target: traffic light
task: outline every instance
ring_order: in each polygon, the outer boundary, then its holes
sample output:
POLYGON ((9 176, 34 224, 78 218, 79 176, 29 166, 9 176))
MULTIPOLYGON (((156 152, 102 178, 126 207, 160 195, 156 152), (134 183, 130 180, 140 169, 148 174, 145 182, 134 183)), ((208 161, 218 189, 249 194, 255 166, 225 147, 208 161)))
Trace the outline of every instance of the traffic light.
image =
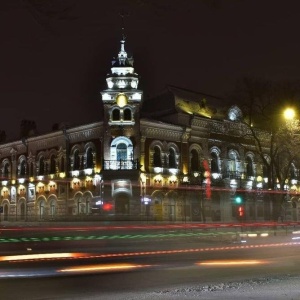
POLYGON ((235 195, 235 196, 234 200, 236 204, 242 204, 243 203, 243 199, 241 195, 235 195))
POLYGON ((238 206, 237 213, 239 218, 243 218, 245 213, 244 210, 244 206, 238 206))

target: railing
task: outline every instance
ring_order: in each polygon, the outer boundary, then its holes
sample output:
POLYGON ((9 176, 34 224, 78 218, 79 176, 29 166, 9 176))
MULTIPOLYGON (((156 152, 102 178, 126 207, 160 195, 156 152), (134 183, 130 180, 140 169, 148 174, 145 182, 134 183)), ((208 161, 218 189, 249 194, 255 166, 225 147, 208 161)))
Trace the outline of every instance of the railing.
POLYGON ((225 171, 222 175, 223 178, 238 179, 243 179, 254 180, 255 176, 254 175, 250 175, 246 173, 248 172, 232 171, 225 171))
POLYGON ((137 170, 140 168, 139 161, 137 160, 104 160, 104 165, 103 163, 104 169, 105 170, 137 170))

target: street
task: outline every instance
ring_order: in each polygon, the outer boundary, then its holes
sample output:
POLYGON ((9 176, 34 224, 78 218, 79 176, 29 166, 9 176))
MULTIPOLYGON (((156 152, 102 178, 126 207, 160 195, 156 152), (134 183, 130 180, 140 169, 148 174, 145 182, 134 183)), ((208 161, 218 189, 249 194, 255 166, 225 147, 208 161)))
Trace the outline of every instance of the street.
MULTIPOLYGON (((209 232, 203 230, 165 229, 142 228, 138 229, 115 228, 110 232, 97 228, 86 227, 84 228, 58 230, 54 228, 38 230, 34 228, 27 230, 8 230, 1 234, 0 281, 1 299, 100 299, 161 299, 172 299, 185 297, 185 299, 212 299, 222 292, 222 300, 228 294, 234 300, 232 293, 241 298, 248 295, 252 299, 265 294, 261 292, 253 298, 253 294, 260 289, 266 293, 270 293, 269 285, 273 285, 277 288, 283 285, 279 291, 285 292, 284 286, 297 282, 300 270, 299 241, 289 232, 279 230, 276 235, 261 236, 243 232, 243 239, 237 239, 230 230, 221 233, 214 230, 209 232)), ((277 298, 280 299, 299 299, 300 295, 297 288, 288 288, 291 298, 277 298)))

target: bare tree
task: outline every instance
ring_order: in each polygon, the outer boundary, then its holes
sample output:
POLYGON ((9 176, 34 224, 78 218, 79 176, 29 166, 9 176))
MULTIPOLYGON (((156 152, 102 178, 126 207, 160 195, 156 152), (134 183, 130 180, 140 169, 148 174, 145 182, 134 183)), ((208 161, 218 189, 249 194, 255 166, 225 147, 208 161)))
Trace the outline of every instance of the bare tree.
POLYGON ((255 144, 256 152, 260 159, 264 168, 264 177, 267 176, 267 188, 273 191, 274 219, 278 219, 283 202, 287 199, 286 194, 289 190, 289 186, 292 179, 296 179, 299 175, 297 170, 299 170, 300 154, 299 150, 300 142, 300 124, 298 119, 284 119, 284 112, 287 107, 292 108, 296 111, 300 101, 300 87, 299 83, 291 82, 273 82, 260 79, 248 78, 244 78, 239 81, 236 89, 231 97, 235 102, 239 102, 243 113, 243 123, 247 128, 247 137, 252 139, 255 144))

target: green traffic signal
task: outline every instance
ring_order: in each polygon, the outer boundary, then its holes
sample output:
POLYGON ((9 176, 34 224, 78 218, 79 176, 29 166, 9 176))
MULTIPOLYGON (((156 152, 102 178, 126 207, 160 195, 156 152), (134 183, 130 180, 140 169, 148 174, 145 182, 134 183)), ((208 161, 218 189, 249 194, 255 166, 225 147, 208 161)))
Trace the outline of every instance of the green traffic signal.
POLYGON ((235 203, 240 204, 242 203, 242 197, 240 196, 236 196, 235 199, 235 203))

